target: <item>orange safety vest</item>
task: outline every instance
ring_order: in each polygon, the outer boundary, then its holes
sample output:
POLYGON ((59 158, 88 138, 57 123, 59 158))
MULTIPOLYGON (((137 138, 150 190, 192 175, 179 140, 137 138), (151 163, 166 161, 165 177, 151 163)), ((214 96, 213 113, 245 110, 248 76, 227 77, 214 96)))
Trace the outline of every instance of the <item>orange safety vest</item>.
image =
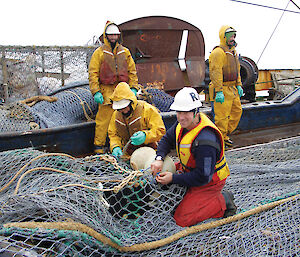
POLYGON ((176 128, 176 148, 177 154, 180 160, 184 172, 188 172, 192 169, 196 167, 196 161, 191 153, 192 145, 194 141, 203 128, 208 127, 212 128, 217 134, 220 140, 221 144, 220 154, 219 158, 216 163, 215 168, 215 172, 210 183, 214 183, 225 179, 229 176, 230 172, 225 158, 224 151, 224 146, 222 134, 212 121, 204 114, 202 112, 200 115, 201 119, 199 124, 194 128, 186 133, 186 134, 182 136, 183 130, 179 122, 176 128))
POLYGON ((238 61, 239 63, 238 57, 234 51, 229 51, 223 46, 216 46, 219 47, 225 52, 226 56, 226 60, 225 65, 224 65, 222 70, 223 72, 223 82, 234 81, 236 81, 238 77, 238 61))
POLYGON ((107 45, 103 45, 99 47, 101 47, 104 54, 104 59, 100 67, 100 77, 99 82, 102 84, 114 84, 117 82, 128 82, 129 80, 128 71, 128 67, 126 59, 125 49, 122 45, 118 45, 116 50, 116 54, 113 53, 107 45))

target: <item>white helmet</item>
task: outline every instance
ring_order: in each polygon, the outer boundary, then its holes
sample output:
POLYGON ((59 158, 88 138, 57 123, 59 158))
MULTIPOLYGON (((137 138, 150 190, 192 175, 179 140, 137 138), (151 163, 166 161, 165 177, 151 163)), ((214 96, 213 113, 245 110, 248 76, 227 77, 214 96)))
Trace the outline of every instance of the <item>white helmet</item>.
POLYGON ((176 94, 174 98, 174 101, 170 107, 170 109, 177 111, 191 111, 198 108, 202 106, 202 104, 200 100, 200 96, 199 95, 195 89, 191 87, 185 87, 176 93, 176 94))
POLYGON ((131 101, 127 99, 123 99, 119 101, 113 101, 112 108, 115 110, 119 110, 124 108, 128 106, 131 102, 131 101))
POLYGON ((120 34, 120 31, 118 27, 116 26, 118 25, 112 24, 111 24, 107 26, 105 33, 109 35, 114 34, 120 34))
POLYGON ((234 28, 230 27, 227 29, 226 29, 225 33, 235 32, 236 33, 237 32, 234 28))

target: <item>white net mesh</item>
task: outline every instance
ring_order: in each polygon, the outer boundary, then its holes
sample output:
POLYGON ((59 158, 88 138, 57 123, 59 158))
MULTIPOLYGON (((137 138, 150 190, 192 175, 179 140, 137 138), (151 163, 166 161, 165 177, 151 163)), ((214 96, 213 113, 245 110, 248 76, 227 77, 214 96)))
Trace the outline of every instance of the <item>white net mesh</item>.
POLYGON ((88 80, 88 64, 95 47, 57 47, 35 46, 0 46, 2 56, 1 60, 0 79, 0 97, 9 103, 24 99, 36 95, 46 95, 66 85, 75 81, 88 80))

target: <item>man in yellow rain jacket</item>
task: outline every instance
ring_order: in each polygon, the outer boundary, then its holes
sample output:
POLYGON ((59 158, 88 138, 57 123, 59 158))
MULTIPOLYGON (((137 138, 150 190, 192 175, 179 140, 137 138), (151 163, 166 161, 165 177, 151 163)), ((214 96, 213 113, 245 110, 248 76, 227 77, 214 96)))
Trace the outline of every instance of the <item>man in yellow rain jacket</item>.
POLYGON ((111 96, 118 83, 123 81, 128 83, 135 94, 139 87, 135 64, 130 52, 128 49, 121 45, 121 34, 117 25, 111 22, 107 22, 104 30, 103 37, 104 44, 95 50, 91 58, 89 66, 89 85, 95 101, 99 104, 98 111, 95 119, 96 123, 94 143, 95 147, 95 153, 101 154, 106 152, 106 146, 105 148, 108 127, 113 111, 109 97, 111 96))
POLYGON ((155 150, 158 141, 162 138, 166 131, 162 118, 158 111, 155 107, 144 101, 137 99, 135 95, 130 89, 129 85, 125 82, 121 82, 117 86, 111 97, 110 97, 113 103, 112 108, 116 110, 113 114, 108 129, 108 134, 110 141, 110 149, 113 155, 118 158, 123 154, 122 149, 130 139, 130 145, 128 154, 130 155, 135 149, 146 145, 154 148, 155 150))
POLYGON ((218 128, 222 133, 226 147, 231 147, 233 143, 229 136, 237 127, 242 114, 242 110, 240 98, 243 94, 243 92, 240 74, 240 65, 237 54, 235 49, 236 45, 235 39, 236 35, 236 30, 228 26, 222 26, 219 32, 220 41, 220 45, 214 48, 209 57, 209 74, 211 81, 209 88, 210 101, 212 102, 212 107, 214 115, 215 123, 218 128))

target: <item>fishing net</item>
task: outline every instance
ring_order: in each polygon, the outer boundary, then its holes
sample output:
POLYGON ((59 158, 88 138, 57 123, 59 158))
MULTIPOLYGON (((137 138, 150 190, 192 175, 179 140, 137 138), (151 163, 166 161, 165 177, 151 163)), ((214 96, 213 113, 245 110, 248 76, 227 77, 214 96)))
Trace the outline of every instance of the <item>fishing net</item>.
POLYGON ((10 103, 37 95, 48 95, 70 83, 77 81, 88 80, 88 65, 92 54, 96 48, 95 46, 91 47, 47 46, 0 46, 1 55, 0 64, 0 96, 6 103, 10 103))
POLYGON ((20 101, 0 106, 0 121, 2 125, 0 129, 0 132, 4 132, 23 131, 32 130, 40 128, 51 128, 66 125, 76 124, 81 122, 90 121, 95 117, 97 110, 97 104, 94 100, 88 85, 83 83, 83 85, 79 87, 67 87, 63 90, 54 93, 49 97, 49 101, 38 99, 42 96, 35 97, 29 104, 20 101))
POLYGON ((137 96, 141 99, 144 100, 158 108, 160 112, 168 112, 170 111, 170 107, 174 100, 174 97, 168 94, 162 90, 158 88, 146 86, 142 91, 142 94, 137 96))
POLYGON ((0 118, 1 127, 0 132, 19 132, 38 129, 39 128, 48 128, 79 123, 80 122, 90 120, 94 117, 97 110, 97 106, 88 88, 88 82, 81 83, 83 87, 77 88, 70 88, 88 78, 87 63, 95 47, 73 47, 5 46, 0 46, 1 50, 0 83, 0 118), (51 95, 55 101, 44 100, 45 95, 51 95), (23 101, 33 99, 29 104, 23 101), (64 92, 60 91, 64 88, 64 92))
MULTIPOLYGON (((76 124, 81 122, 93 120, 97 111, 97 105, 94 101, 88 86, 88 65, 92 54, 96 47, 77 47, 18 46, 0 46, 1 53, 0 66, 0 124, 1 122, 0 132, 18 132, 76 124), (51 96, 52 98, 44 99, 43 96, 51 96), (31 98, 32 101, 28 103, 31 98)), ((168 112, 169 108, 173 101, 173 97, 169 95, 162 90, 161 83, 153 85, 145 85, 143 92, 143 99, 157 107, 162 112, 168 112)))
MULTIPOLYGON (((84 81, 82 82, 72 83, 63 88, 52 93, 46 100, 42 98, 43 96, 31 97, 32 101, 24 102, 30 100, 30 99, 15 102, 3 105, 0 105, 0 121, 2 125, 0 128, 0 132, 26 131, 41 128, 51 128, 60 126, 76 124, 87 121, 92 121, 95 117, 98 108, 97 104, 94 100, 89 88, 88 81, 84 81)), ((150 88, 145 91, 148 97, 144 99, 158 108, 162 112, 170 111, 169 107, 172 103, 174 98, 161 90, 153 88, 150 88)))
POLYGON ((101 155, 77 158, 65 154, 45 153, 32 149, 26 149, 2 152, 0 156, 1 173, 0 178, 0 253, 10 256, 299 256, 300 252, 299 244, 300 204, 299 194, 300 188, 300 136, 296 138, 225 152, 232 175, 227 180, 225 188, 233 192, 239 214, 225 219, 211 219, 191 227, 185 228, 177 226, 172 216, 174 210, 185 194, 187 188, 176 185, 163 186, 155 183, 148 170, 133 171, 125 160, 116 161, 111 155, 101 155))
POLYGON ((94 100, 89 88, 88 83, 85 86, 66 89, 57 93, 52 95, 52 97, 56 97, 58 100, 53 102, 41 101, 35 104, 32 108, 32 113, 35 113, 36 121, 41 128, 47 128, 74 124, 82 122, 89 121, 93 120, 96 114, 97 110, 97 104, 94 100))

